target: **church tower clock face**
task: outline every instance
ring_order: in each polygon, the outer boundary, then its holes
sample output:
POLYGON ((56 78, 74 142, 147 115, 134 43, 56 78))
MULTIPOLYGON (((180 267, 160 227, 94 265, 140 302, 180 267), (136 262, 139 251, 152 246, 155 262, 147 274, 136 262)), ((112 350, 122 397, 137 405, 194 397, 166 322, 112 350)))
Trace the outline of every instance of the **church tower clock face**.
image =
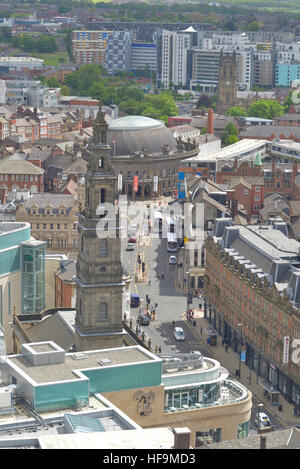
POLYGON ((228 87, 232 84, 231 83, 228 79, 226 82, 226 86, 228 87))

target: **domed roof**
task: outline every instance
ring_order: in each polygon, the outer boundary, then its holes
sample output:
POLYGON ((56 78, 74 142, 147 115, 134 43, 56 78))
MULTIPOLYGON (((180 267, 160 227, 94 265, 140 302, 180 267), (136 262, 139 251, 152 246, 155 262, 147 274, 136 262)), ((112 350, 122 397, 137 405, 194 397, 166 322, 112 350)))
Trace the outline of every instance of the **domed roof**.
POLYGON ((125 116, 111 121, 108 127, 108 142, 111 147, 111 156, 121 156, 130 155, 133 151, 135 152, 143 150, 149 154, 161 154, 163 145, 168 145, 171 153, 175 151, 177 143, 176 139, 162 121, 143 116, 125 116))
POLYGON ((139 116, 129 115, 131 116, 126 116, 113 120, 109 125, 109 130, 115 130, 119 131, 126 130, 134 130, 149 129, 161 127, 164 127, 164 123, 161 121, 155 120, 151 118, 143 116, 139 116))

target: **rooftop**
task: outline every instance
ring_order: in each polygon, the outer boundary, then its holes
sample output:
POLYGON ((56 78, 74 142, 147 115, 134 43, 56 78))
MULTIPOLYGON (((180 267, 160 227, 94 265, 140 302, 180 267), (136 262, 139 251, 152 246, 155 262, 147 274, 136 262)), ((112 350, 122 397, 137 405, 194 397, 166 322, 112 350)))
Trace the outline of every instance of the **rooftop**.
POLYGON ((264 140, 243 139, 238 142, 216 151, 211 153, 207 154, 200 152, 197 156, 189 158, 184 160, 184 163, 206 161, 215 162, 218 160, 231 160, 236 157, 241 158, 250 157, 250 153, 260 149, 264 149, 268 142, 264 140))
POLYGON ((112 349, 108 349, 65 354, 63 362, 59 363, 38 365, 34 365, 23 355, 15 355, 7 357, 10 362, 33 380, 37 384, 61 381, 77 380, 80 379, 78 373, 80 370, 84 370, 96 368, 111 367, 120 365, 131 364, 153 360, 153 355, 148 353, 141 347, 131 347, 112 349))
POLYGON ((155 120, 151 118, 143 116, 136 116, 133 115, 121 117, 112 121, 109 125, 109 130, 119 131, 128 130, 140 130, 157 128, 166 126, 162 121, 155 120))

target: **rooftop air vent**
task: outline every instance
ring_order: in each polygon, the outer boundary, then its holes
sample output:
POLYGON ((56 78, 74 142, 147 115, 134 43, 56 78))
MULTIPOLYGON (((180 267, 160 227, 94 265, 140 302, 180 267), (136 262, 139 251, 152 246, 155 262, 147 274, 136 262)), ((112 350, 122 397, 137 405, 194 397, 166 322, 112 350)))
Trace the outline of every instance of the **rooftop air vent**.
POLYGON ((72 358, 75 360, 79 360, 86 359, 87 357, 84 353, 80 352, 72 354, 72 358))
POLYGON ((102 359, 97 363, 102 366, 108 365, 113 363, 112 360, 111 360, 108 358, 104 358, 102 359))

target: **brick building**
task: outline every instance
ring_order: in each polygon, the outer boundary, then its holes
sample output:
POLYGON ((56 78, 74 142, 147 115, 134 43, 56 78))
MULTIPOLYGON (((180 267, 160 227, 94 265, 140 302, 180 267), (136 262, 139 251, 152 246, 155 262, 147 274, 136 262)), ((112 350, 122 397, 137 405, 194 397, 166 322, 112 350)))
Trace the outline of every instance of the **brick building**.
POLYGON ((44 169, 40 168, 37 166, 26 160, 11 160, 5 159, 0 161, 0 186, 8 192, 15 190, 29 190, 33 193, 40 192, 44 192, 44 169))
POLYGON ((284 340, 287 336, 291 342, 300 337, 299 292, 298 281, 300 274, 299 242, 287 237, 287 224, 275 220, 267 226, 251 225, 246 226, 234 225, 231 218, 222 218, 215 221, 213 232, 209 237, 206 244, 205 315, 227 344, 231 345, 234 351, 240 353, 244 349, 246 353, 246 364, 283 394, 288 400, 296 405, 300 404, 300 367, 293 359, 293 350, 291 345, 287 352, 287 356, 283 359, 284 340))
POLYGON ((76 264, 75 260, 69 260, 65 261, 61 261, 59 269, 54 273, 55 279, 55 308, 75 308, 76 304, 76 285, 74 279, 75 274, 76 276, 76 264))

